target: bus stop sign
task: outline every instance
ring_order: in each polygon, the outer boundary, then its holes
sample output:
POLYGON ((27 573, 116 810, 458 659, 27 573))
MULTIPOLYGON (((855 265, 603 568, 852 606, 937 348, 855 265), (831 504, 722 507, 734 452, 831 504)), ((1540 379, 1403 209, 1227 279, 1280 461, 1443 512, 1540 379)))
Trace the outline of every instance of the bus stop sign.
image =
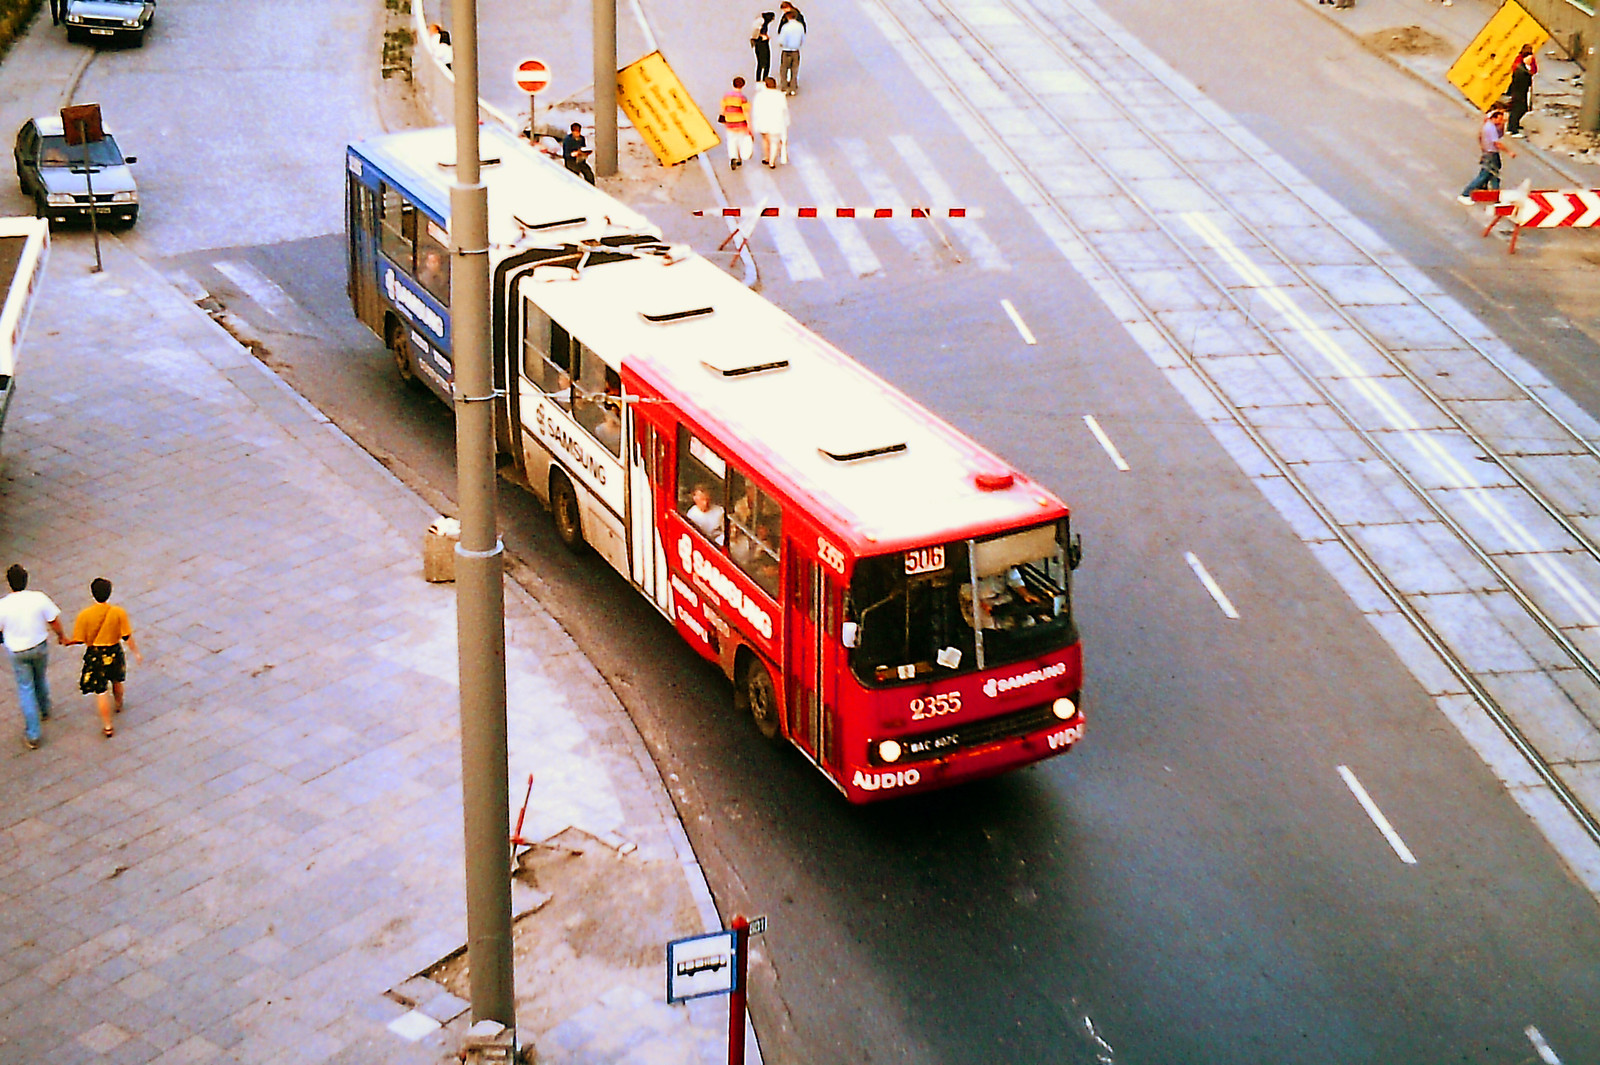
POLYGON ((667 943, 667 999, 669 1003, 705 996, 731 993, 736 987, 736 935, 731 929, 678 940, 667 943))

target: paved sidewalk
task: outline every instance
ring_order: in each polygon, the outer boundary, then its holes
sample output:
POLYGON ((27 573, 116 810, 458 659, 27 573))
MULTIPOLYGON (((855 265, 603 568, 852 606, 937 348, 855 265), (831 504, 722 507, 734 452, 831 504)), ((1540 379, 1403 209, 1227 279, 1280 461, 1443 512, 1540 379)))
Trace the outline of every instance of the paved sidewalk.
MULTIPOLYGON (((38 752, 23 747, 14 685, 1 682, 0 792, 0 1062, 438 1062, 453 1050, 464 1004, 437 985, 412 979, 464 943, 453 586, 424 583, 419 548, 432 512, 116 240, 105 241, 106 272, 95 276, 85 235, 59 234, 23 353, 0 465, 0 555, 23 562, 68 617, 87 603, 89 579, 106 574, 130 612, 147 661, 130 669, 127 706, 113 739, 102 739, 91 701, 76 694, 75 649, 54 649, 49 667, 56 708, 38 752)), ((717 920, 687 843, 626 713, 559 627, 513 584, 507 587, 513 803, 535 775, 525 837, 551 838, 605 866, 599 879, 540 867, 546 955, 519 959, 519 994, 552 1001, 520 1018, 546 1062, 718 1061, 726 1014, 662 1005, 659 943, 717 920), (624 914, 636 929, 625 956, 584 928, 615 930, 624 914)))
MULTIPOLYGON (((1446 77, 1450 67, 1502 5, 1497 0, 1357 0, 1353 8, 1340 8, 1313 0, 1301 0, 1360 39, 1371 49, 1470 110, 1471 106, 1446 77)), ((1600 186, 1600 141, 1575 129, 1576 113, 1581 97, 1582 68, 1563 57, 1558 45, 1550 40, 1539 51, 1540 72, 1535 81, 1533 108, 1522 122, 1529 138, 1517 148, 1533 147, 1543 160, 1570 182, 1588 187, 1600 186)))

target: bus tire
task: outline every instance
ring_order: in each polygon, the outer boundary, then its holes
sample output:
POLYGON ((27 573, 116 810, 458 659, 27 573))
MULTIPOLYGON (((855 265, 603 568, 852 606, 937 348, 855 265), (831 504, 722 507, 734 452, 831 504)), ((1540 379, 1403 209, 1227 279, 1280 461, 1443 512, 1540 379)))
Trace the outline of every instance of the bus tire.
POLYGON ((407 349, 404 326, 396 322, 392 322, 388 329, 389 340, 388 345, 395 362, 400 380, 408 386, 416 382, 416 373, 410 362, 410 355, 407 349))
POLYGON ((558 472, 551 474, 550 489, 550 509, 558 537, 568 550, 576 554, 582 554, 586 545, 583 535, 581 511, 575 490, 566 476, 558 472))
POLYGON ((780 735, 779 708, 776 691, 768 669, 755 654, 747 654, 745 658, 745 663, 739 684, 740 701, 749 712, 757 730, 764 739, 776 742, 780 735))

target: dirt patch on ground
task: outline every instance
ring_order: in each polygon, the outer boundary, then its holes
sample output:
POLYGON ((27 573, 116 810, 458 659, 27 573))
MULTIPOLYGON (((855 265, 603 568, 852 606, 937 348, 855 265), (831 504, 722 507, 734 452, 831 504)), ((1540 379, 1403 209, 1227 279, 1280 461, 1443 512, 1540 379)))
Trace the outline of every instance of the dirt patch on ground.
MULTIPOLYGON (((699 930, 702 924, 679 863, 671 860, 645 860, 635 851, 623 854, 586 833, 570 829, 525 853, 516 877, 550 899, 512 926, 517 1026, 539 1037, 613 988, 634 987, 659 997, 663 986, 664 947, 668 941, 699 930)), ((468 966, 464 952, 442 962, 426 975, 458 996, 468 998, 468 966)))
POLYGON ((1384 29, 1363 35, 1359 38, 1366 47, 1377 52, 1402 55, 1436 55, 1449 53, 1452 47, 1446 40, 1418 26, 1412 25, 1384 29))

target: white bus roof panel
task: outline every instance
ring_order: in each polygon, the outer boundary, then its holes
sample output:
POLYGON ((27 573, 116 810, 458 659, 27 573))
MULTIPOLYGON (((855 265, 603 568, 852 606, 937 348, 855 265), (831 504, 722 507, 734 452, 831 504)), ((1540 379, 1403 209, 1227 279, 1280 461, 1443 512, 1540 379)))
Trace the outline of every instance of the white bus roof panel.
MULTIPOLYGON (((490 242, 502 250, 512 245, 535 246, 596 239, 618 233, 660 234, 651 222, 496 126, 480 126, 480 159, 497 161, 479 168, 490 202, 490 242)), ((441 218, 449 220, 449 189, 454 180, 455 134, 449 126, 384 135, 352 146, 354 152, 394 179, 395 184, 441 218)))
POLYGON ((873 544, 920 540, 994 523, 1019 523, 1055 515, 1059 502, 1017 473, 1015 487, 991 492, 977 487, 977 473, 1010 474, 1010 466, 944 424, 709 261, 695 255, 671 265, 654 256, 591 267, 576 281, 523 278, 521 290, 589 347, 614 364, 624 362, 665 387, 752 450, 759 461, 837 513, 840 532, 870 554, 873 544), (713 311, 657 325, 644 316, 707 308, 713 311))

